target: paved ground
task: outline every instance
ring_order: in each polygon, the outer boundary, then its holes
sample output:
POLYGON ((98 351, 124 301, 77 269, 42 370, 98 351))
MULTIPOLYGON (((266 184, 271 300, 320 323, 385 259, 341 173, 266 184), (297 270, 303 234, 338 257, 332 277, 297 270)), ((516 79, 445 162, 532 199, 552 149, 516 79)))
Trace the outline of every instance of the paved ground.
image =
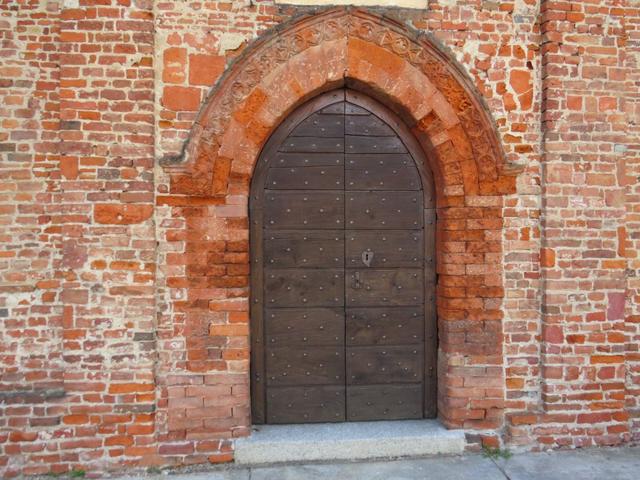
POLYGON ((627 448, 607 448, 532 454, 517 454, 506 460, 494 460, 477 455, 354 463, 308 464, 244 468, 226 467, 204 472, 149 476, 134 478, 177 480, 402 480, 640 480, 640 447, 627 448))

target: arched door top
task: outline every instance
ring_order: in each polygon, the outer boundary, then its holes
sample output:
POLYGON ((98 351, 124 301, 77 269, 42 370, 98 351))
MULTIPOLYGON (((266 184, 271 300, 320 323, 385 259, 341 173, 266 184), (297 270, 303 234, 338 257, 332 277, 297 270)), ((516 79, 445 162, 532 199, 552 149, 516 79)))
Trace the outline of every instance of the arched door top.
POLYGON ((408 152, 413 158, 419 173, 425 208, 435 208, 435 191, 433 175, 429 166, 429 162, 416 138, 399 116, 374 99, 358 91, 345 88, 341 88, 319 95, 298 108, 286 118, 266 143, 260 155, 260 160, 256 165, 252 177, 253 195, 259 194, 259 187, 254 186, 264 184, 266 174, 269 164, 274 158, 271 153, 277 150, 283 140, 302 122, 312 114, 337 103, 346 102, 362 107, 372 114, 384 120, 385 122, 402 141, 408 152))

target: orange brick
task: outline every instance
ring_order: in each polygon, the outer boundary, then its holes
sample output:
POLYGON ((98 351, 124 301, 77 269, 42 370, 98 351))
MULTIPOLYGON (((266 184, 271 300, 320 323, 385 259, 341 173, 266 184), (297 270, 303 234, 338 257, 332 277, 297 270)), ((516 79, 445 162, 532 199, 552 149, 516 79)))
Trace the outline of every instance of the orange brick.
POLYGON ((163 65, 162 78, 164 82, 169 83, 178 84, 183 83, 186 79, 186 70, 187 56, 186 49, 184 48, 171 47, 166 49, 163 54, 163 65))
POLYGON ((163 89, 162 104, 165 108, 176 111, 195 111, 199 109, 201 98, 201 89, 193 87, 167 86, 163 89))
POLYGON ((221 56, 202 54, 193 54, 189 56, 189 83, 192 85, 206 85, 210 86, 214 84, 223 72, 225 67, 225 58, 221 56))

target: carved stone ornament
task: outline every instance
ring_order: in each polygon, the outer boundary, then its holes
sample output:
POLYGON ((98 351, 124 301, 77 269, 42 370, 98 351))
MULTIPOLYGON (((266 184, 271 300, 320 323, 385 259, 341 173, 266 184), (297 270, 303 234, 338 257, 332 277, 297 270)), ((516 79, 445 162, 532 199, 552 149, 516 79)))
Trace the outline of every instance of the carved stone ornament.
MULTIPOLYGON (((467 133, 477 167, 478 181, 491 181, 504 174, 511 175, 518 172, 514 167, 506 164, 494 124, 483 102, 472 81, 455 61, 431 37, 416 34, 401 24, 367 11, 347 7, 328 10, 316 15, 304 17, 264 35, 253 43, 230 68, 224 77, 210 92, 186 146, 183 164, 170 166, 171 171, 194 171, 189 165, 202 156, 197 151, 203 147, 202 136, 209 136, 208 143, 222 144, 221 140, 227 129, 235 112, 240 108, 255 88, 272 72, 309 48, 337 40, 354 38, 377 45, 408 63, 424 74, 441 93, 455 112, 463 129, 467 133)), ((349 79, 349 72, 345 71, 345 79, 349 79)))

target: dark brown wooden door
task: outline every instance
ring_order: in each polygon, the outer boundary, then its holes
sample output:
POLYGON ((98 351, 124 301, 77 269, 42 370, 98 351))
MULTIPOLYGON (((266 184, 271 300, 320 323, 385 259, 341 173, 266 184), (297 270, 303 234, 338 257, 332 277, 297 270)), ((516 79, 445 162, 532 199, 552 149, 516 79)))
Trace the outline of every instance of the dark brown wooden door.
POLYGON ((296 423, 421 418, 435 415, 435 322, 433 258, 434 214, 430 183, 424 190, 425 174, 417 168, 415 141, 407 134, 399 135, 399 122, 365 97, 341 90, 316 100, 297 112, 273 136, 262 155, 252 188, 251 210, 252 232, 252 399, 254 423, 296 423))

